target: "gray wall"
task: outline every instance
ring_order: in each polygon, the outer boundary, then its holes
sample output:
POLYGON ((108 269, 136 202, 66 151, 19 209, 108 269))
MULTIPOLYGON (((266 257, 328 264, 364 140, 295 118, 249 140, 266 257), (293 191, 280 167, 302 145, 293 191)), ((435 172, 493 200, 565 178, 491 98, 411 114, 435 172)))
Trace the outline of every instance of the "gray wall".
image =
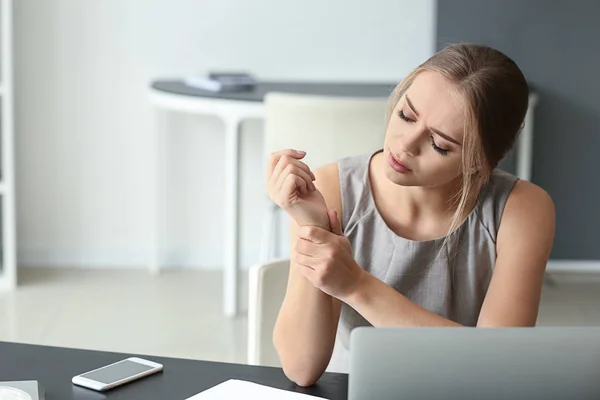
POLYGON ((554 200, 557 210, 557 230, 552 259, 600 260, 600 19, 600 1, 514 0, 438 0, 438 49, 449 43, 468 42, 490 45, 505 53, 515 60, 540 98, 536 111, 534 126, 535 131, 533 181, 548 191, 554 200))

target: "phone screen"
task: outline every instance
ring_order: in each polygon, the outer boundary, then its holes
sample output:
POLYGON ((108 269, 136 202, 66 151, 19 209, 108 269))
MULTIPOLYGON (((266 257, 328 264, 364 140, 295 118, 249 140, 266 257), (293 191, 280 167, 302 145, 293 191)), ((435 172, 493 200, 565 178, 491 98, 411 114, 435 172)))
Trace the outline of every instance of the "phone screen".
POLYGON ((147 371, 153 369, 153 367, 130 361, 131 360, 124 360, 113 365, 107 366, 91 372, 80 375, 83 377, 92 380, 100 382, 104 384, 109 384, 147 371))

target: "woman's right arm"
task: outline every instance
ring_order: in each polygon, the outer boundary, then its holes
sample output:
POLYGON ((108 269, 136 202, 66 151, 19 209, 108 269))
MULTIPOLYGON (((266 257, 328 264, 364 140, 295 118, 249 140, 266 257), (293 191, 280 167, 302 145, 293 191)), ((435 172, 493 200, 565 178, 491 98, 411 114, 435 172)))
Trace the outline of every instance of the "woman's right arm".
MULTIPOLYGON (((340 302, 315 287, 298 271, 294 261, 294 251, 291 251, 289 278, 285 297, 277 319, 273 335, 273 341, 286 376, 300 386, 310 386, 320 378, 329 363, 332 354, 340 312, 340 302)), ((330 230, 325 199, 329 200, 329 208, 334 208, 341 216, 341 210, 337 165, 332 164, 315 171, 313 175, 305 164, 298 161, 304 156, 292 154, 288 150, 276 153, 272 156, 268 181, 270 197, 292 217, 290 223, 290 250, 294 249, 297 240, 297 230, 299 225, 316 225, 330 230), (306 184, 307 189, 311 189, 310 183, 305 181, 307 176, 315 177, 312 190, 306 190, 301 186, 306 184), (297 176, 287 178, 279 171, 286 171, 297 176), (298 185, 284 185, 283 181, 298 182, 298 185), (295 190, 297 194, 292 194, 289 190, 295 190), (303 177, 305 182, 301 182, 299 177, 303 177)))
MULTIPOLYGON (((300 386, 310 386, 318 380, 325 370, 330 361, 334 345, 340 311, 340 302, 318 289, 308 280, 298 272, 292 255, 290 265, 289 278, 285 297, 276 322, 273 337, 273 341, 286 376, 300 386)), ((295 245, 297 226, 292 220, 291 235, 291 245, 295 245)))

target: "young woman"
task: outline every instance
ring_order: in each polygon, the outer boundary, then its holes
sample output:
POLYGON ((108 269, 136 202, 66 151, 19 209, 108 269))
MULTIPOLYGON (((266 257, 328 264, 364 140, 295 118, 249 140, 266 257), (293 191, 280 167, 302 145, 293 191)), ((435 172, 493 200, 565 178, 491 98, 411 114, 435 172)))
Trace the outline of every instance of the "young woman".
POLYGON ((498 51, 484 46, 462 44, 447 47, 419 66, 398 85, 391 97, 384 148, 374 154, 343 159, 312 172, 302 161, 305 152, 287 149, 271 155, 267 185, 270 197, 292 217, 290 275, 286 295, 274 330, 274 342, 286 375, 300 386, 312 385, 325 370, 347 371, 349 336, 355 326, 475 326, 479 327, 534 326, 537 318, 543 276, 554 238, 555 212, 551 198, 540 187, 495 169, 511 147, 520 130, 528 105, 528 85, 514 61, 498 51))

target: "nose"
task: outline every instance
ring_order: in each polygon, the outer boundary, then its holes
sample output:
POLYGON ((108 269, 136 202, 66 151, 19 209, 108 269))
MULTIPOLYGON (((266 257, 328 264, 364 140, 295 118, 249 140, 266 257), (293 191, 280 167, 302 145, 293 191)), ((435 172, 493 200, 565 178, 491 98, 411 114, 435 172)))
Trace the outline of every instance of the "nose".
POLYGON ((412 157, 416 156, 420 154, 420 149, 422 138, 422 132, 418 129, 411 132, 407 132, 403 133, 400 137, 400 144, 403 151, 405 153, 412 157))

